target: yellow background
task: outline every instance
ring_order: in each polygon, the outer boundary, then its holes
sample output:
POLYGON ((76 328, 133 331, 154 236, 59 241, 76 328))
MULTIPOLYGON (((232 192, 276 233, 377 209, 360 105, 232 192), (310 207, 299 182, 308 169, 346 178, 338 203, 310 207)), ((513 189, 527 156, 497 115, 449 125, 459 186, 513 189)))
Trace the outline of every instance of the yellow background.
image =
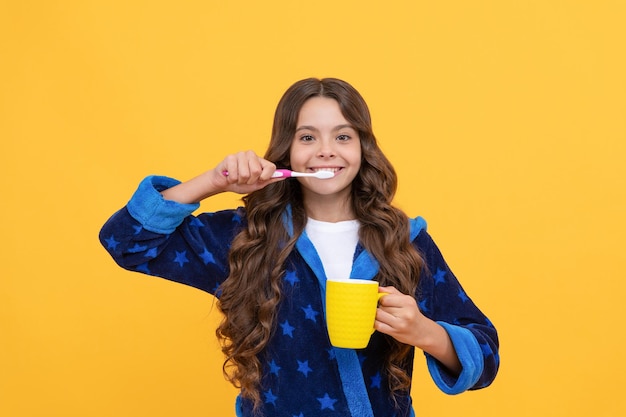
MULTIPOLYGON (((409 213, 426 217, 430 231, 471 296, 497 325, 501 338, 502 370, 491 388, 452 397, 439 393, 430 381, 421 358, 416 364, 414 396, 418 416, 626 416, 625 306, 626 164, 625 4, 620 1, 373 1, 178 1, 1 1, 0 15, 0 416, 233 416, 234 390, 221 377, 221 357, 213 332, 219 318, 211 297, 199 291, 119 269, 96 241, 100 225, 128 199, 143 175, 158 173, 185 179, 215 165, 225 154, 250 148, 262 153, 269 137, 272 115, 280 95, 293 81, 310 76, 336 76, 350 81, 370 103, 377 137, 401 176, 397 204, 409 213)), ((204 211, 237 205, 239 196, 225 195, 203 204, 204 211)))

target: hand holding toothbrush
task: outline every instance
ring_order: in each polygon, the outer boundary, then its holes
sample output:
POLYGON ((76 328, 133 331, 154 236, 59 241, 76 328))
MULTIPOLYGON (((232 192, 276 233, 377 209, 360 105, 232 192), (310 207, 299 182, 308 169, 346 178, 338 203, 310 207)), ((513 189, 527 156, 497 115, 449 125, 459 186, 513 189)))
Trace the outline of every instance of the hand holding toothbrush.
POLYGON ((208 197, 225 192, 232 192, 240 194, 246 194, 260 189, 271 183, 284 180, 281 178, 271 178, 276 168, 273 163, 262 158, 251 151, 246 151, 226 156, 216 167, 193 178, 161 192, 165 199, 185 204, 197 203, 208 197))
POLYGON ((313 176, 317 178, 331 178, 334 174, 330 172, 298 173, 287 170, 276 170, 275 164, 257 155, 251 150, 229 155, 213 169, 206 172, 188 181, 163 191, 164 198, 186 204, 198 202, 210 196, 229 191, 241 194, 246 194, 263 188, 269 184, 298 176, 313 176))
POLYGON ((321 179, 329 179, 334 177, 334 172, 328 171, 321 171, 305 173, 292 171, 287 169, 276 169, 274 164, 259 157, 252 153, 245 152, 234 155, 234 160, 225 159, 225 162, 230 161, 226 168, 221 171, 222 175, 227 178, 229 183, 234 184, 247 186, 257 184, 262 186, 257 189, 259 189, 272 182, 273 179, 283 179, 295 177, 311 177, 321 179), (230 170, 232 166, 237 170, 230 170), (272 174, 267 178, 269 171, 272 174))

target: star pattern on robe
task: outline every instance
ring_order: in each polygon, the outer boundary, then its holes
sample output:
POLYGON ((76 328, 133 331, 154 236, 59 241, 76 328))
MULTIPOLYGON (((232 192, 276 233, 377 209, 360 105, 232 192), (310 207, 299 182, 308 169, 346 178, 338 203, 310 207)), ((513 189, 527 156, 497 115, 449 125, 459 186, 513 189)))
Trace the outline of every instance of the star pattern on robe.
POLYGON ((157 256, 157 252, 156 248, 150 248, 144 255, 144 257, 149 258, 154 258, 157 256))
POLYGON ((316 318, 320 313, 314 310, 310 304, 305 308, 306 307, 301 307, 305 314, 305 318, 314 321, 312 322, 317 322, 316 318))
POLYGON ((134 235, 138 235, 143 229, 144 228, 140 225, 134 225, 132 226, 134 230, 135 230, 134 235))
POLYGON ((131 253, 137 253, 146 251, 148 248, 148 247, 144 245, 139 245, 138 243, 134 243, 136 244, 132 247, 128 249, 128 252, 131 253))
POLYGON ((283 335, 287 335, 293 338, 293 330, 295 330, 295 328, 291 326, 287 320, 279 325, 281 327, 283 331, 282 333, 283 335))
POLYGON ((215 260, 213 254, 206 249, 208 248, 205 248, 203 253, 202 253, 199 255, 203 261, 205 265, 206 265, 210 263, 215 263, 215 260))
POLYGON ((269 364, 269 369, 270 374, 275 374, 277 377, 281 367, 276 364, 275 360, 272 360, 269 364))
POLYGON ((276 406, 276 401, 278 398, 277 396, 273 394, 272 390, 271 389, 268 391, 264 392, 265 398, 265 403, 267 404, 271 404, 275 406, 276 406))
POLYGON ((428 300, 426 298, 418 303, 420 311, 425 313, 430 311, 427 304, 428 304, 428 300))
POLYGON ((305 361, 301 362, 302 361, 297 360, 298 364, 298 368, 297 371, 303 373, 305 377, 308 377, 308 373, 313 371, 312 370, 309 366, 308 361, 309 360, 305 361))
POLYGON ((295 271, 287 271, 286 276, 285 274, 284 280, 290 283, 292 287, 298 282, 299 282, 299 280, 295 271))
POLYGON ((148 263, 147 262, 141 264, 136 267, 136 271, 141 272, 147 274, 151 274, 151 272, 148 267, 148 263))
POLYGON ((433 277, 436 285, 445 283, 445 277, 446 273, 445 271, 438 268, 434 276, 433 277))
POLYGON ((189 261, 186 256, 187 251, 186 250, 181 252, 175 251, 176 255, 174 261, 180 265, 180 267, 183 267, 185 263, 189 262, 189 261))
POLYGON ((301 411, 299 414, 300 415, 292 415, 292 417, 304 417, 304 415, 301 411))
POLYGON ((468 301, 469 301, 469 299, 466 294, 462 289, 459 289, 458 296, 462 301, 464 303, 468 301))
POLYGON ((327 348, 328 358, 330 360, 335 360, 336 358, 336 353, 334 348, 332 347, 328 349, 327 348))
POLYGON ((327 409, 334 410, 334 403, 338 401, 337 399, 334 399, 330 397, 328 393, 324 393, 324 397, 318 398, 316 399, 320 402, 321 410, 327 409))
POLYGON ((105 241, 107 244, 107 248, 115 250, 120 243, 120 242, 115 239, 113 235, 107 239, 105 239, 105 241))

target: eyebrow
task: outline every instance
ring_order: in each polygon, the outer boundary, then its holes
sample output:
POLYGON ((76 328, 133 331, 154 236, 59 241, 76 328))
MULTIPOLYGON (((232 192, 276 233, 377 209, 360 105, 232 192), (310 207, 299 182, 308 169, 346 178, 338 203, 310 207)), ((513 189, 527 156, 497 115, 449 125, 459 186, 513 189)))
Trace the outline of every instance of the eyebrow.
MULTIPOLYGON (((336 126, 331 130, 333 131, 337 131, 345 128, 349 128, 353 130, 356 130, 352 125, 348 124, 342 124, 337 126, 336 126)), ((296 129, 296 132, 303 130, 319 131, 316 127, 312 126, 304 125, 305 126, 301 126, 296 129)))

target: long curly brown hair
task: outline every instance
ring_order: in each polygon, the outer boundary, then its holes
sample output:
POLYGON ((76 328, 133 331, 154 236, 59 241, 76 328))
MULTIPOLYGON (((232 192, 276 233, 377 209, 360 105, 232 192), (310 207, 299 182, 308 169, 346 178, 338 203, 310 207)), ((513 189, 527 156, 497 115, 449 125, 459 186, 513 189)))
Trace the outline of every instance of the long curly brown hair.
MULTIPOLYGON (((298 181, 281 181, 269 185, 244 197, 248 225, 234 238, 230 253, 230 275, 220 288, 219 308, 225 316, 216 332, 225 355, 224 374, 241 392, 242 396, 252 401, 257 409, 261 405, 260 386, 262 367, 259 357, 275 332, 277 307, 281 301, 281 285, 287 259, 305 226, 307 218, 298 181), (292 207, 293 235, 289 236, 282 224, 282 216, 288 204, 292 207)), ((351 85, 341 80, 331 78, 319 79, 311 78, 296 82, 285 92, 276 109, 271 139, 265 158, 280 167, 290 167, 289 154, 301 107, 309 98, 320 96, 337 100, 344 118, 358 131, 362 150, 361 168, 352 185, 352 203, 355 214, 360 223, 359 238, 361 243, 379 263, 380 269, 376 278, 383 286, 392 285, 405 294, 415 294, 423 260, 409 241, 409 225, 407 215, 391 205, 397 186, 397 177, 394 169, 377 144, 373 131, 369 110, 363 98, 351 85)), ((413 348, 387 336, 390 348, 384 359, 391 392, 396 393, 408 390, 411 378, 403 369, 413 348)))

